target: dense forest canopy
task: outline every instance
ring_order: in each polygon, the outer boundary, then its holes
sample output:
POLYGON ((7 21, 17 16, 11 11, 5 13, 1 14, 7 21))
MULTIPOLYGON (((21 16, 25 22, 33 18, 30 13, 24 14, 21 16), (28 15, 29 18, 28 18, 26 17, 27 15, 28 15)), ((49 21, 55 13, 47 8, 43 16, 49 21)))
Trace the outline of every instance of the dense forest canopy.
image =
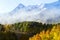
POLYGON ((47 30, 51 31, 51 29, 55 26, 60 25, 60 23, 56 24, 45 24, 44 22, 44 24, 37 22, 18 22, 20 23, 10 24, 6 24, 4 25, 0 24, 0 39, 2 40, 28 40, 30 36, 31 38, 32 36, 37 34, 38 33, 42 32, 44 29, 45 33, 47 30), (24 38, 25 39, 23 39, 23 38, 24 38))
POLYGON ((14 31, 27 32, 32 32, 30 31, 34 32, 37 32, 37 30, 41 30, 40 31, 44 29, 44 30, 48 30, 46 29, 50 28, 48 29, 52 28, 53 25, 51 24, 44 24, 37 22, 21 22, 13 24, 8 24, 4 25, 0 24, 0 30, 2 31, 6 30, 5 31, 9 30, 7 31, 14 31))

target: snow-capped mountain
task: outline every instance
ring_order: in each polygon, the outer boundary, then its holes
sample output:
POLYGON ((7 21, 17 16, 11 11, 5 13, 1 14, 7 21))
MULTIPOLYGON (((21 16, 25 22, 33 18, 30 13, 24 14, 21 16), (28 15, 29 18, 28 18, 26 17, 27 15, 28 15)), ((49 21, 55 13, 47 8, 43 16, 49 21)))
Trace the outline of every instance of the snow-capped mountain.
POLYGON ((33 10, 39 10, 39 11, 43 8, 44 4, 40 5, 30 5, 26 6, 20 3, 17 7, 10 12, 8 13, 11 15, 13 15, 17 12, 23 10, 21 11, 25 11, 28 12, 29 10, 29 12, 33 10))
POLYGON ((14 10, 15 12, 22 9, 25 9, 25 11, 30 11, 34 9, 37 9, 41 7, 42 9, 43 5, 30 5, 26 6, 20 3, 13 11, 12 9, 12 13, 14 10))
POLYGON ((11 15, 12 15, 18 11, 19 10, 23 8, 25 8, 25 6, 24 5, 20 3, 17 7, 10 12, 8 13, 11 15))
POLYGON ((55 1, 57 2, 47 4, 35 5, 30 5, 26 6, 20 3, 17 7, 10 12, 8 13, 4 16, 0 16, 0 23, 3 24, 10 24, 18 22, 29 21, 35 21, 45 23, 60 23, 60 1, 55 1))

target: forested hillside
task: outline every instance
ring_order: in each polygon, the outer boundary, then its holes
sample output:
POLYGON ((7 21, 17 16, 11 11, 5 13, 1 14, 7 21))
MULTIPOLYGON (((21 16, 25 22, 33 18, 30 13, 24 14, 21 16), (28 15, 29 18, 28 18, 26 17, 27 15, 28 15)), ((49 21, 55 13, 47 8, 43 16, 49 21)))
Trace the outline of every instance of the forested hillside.
POLYGON ((49 28, 47 31, 44 30, 38 34, 38 33, 32 37, 28 39, 31 40, 60 40, 60 24, 58 24, 54 26, 53 27, 50 32, 49 28))
MULTIPOLYGON (((59 25, 60 25, 60 24, 45 24, 46 23, 42 24, 42 23, 38 23, 38 22, 19 22, 19 23, 15 23, 15 24, 5 24, 5 25, 0 24, 0 38, 1 40, 40 40, 43 39, 44 40, 44 38, 43 37, 47 37, 45 36, 46 34, 49 36, 49 34, 46 33, 49 33, 49 32, 52 33, 52 30, 55 30, 54 28, 57 28, 57 29, 60 27, 59 25), (35 39, 36 37, 39 36, 38 38, 40 39, 35 39), (39 35, 42 35, 42 37, 40 37, 39 35), (58 27, 55 27, 58 26, 58 27), (38 35, 36 36, 36 35, 38 35), (35 35, 35 36, 34 36, 35 35), (40 38, 41 38, 41 39, 40 38)), ((53 35, 53 34, 50 34, 53 35)), ((47 39, 47 38, 46 39, 47 39)))

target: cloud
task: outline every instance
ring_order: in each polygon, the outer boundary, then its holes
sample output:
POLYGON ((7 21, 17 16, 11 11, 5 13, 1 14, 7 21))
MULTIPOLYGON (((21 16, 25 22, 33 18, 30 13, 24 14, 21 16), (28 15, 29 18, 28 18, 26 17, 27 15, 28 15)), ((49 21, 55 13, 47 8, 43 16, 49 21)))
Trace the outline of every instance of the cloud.
POLYGON ((40 14, 40 15, 42 22, 49 23, 49 24, 54 23, 60 23, 59 19, 60 21, 60 9, 56 8, 50 8, 52 9, 47 9, 40 14), (42 15, 42 16, 41 17, 41 15, 42 15))
POLYGON ((56 23, 60 22, 59 19, 60 21, 60 9, 54 7, 50 9, 46 8, 45 9, 43 4, 41 7, 28 11, 27 12, 26 8, 19 9, 19 10, 14 12, 12 11, 11 13, 3 14, 5 15, 0 15, 0 24, 12 24, 18 22, 31 21, 33 21, 45 23, 56 23), (13 15, 11 15, 12 12, 13 15))

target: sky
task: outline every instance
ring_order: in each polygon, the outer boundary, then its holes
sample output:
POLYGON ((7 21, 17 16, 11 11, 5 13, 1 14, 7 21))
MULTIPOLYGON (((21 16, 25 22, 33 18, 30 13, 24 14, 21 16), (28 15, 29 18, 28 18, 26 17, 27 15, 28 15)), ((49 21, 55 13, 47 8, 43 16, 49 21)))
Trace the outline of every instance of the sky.
POLYGON ((11 11, 15 8, 21 3, 25 5, 25 6, 32 5, 37 5, 35 4, 40 5, 42 2, 43 4, 47 3, 51 3, 56 1, 58 0, 0 0, 0 14, 2 14, 7 13, 11 11))

